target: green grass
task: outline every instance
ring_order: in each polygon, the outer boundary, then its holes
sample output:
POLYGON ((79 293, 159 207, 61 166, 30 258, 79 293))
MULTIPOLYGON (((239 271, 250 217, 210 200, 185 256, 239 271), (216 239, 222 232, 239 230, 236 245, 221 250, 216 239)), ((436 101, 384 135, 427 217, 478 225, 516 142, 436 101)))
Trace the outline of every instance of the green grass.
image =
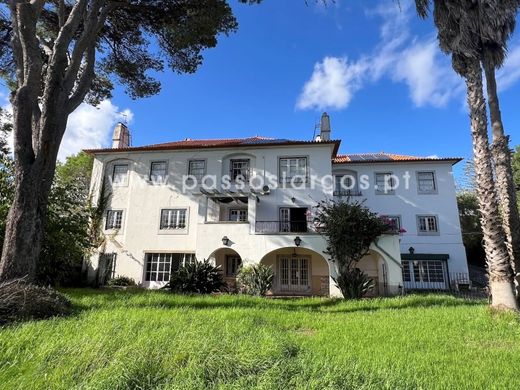
POLYGON ((483 302, 466 301, 446 296, 416 296, 348 302, 324 299, 272 300, 235 296, 205 297, 187 297, 171 295, 166 292, 67 290, 77 310, 72 317, 20 324, 0 329, 0 389, 241 389, 250 388, 273 389, 382 389, 489 389, 511 389, 520 387, 520 322, 514 315, 492 315, 483 302))

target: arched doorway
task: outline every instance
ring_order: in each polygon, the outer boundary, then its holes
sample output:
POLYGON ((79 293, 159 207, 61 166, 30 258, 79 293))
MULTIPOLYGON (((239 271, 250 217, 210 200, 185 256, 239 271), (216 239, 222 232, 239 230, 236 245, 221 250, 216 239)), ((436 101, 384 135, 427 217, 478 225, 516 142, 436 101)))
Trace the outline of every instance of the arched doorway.
POLYGON ((236 291, 236 276, 238 271, 242 264, 242 259, 240 255, 234 250, 230 248, 221 248, 216 250, 207 258, 222 270, 224 280, 228 286, 229 291, 236 291))
POLYGON ((329 265, 323 256, 316 252, 305 248, 290 248, 288 247, 275 250, 267 254, 262 258, 261 263, 270 266, 274 271, 275 277, 272 290, 272 295, 293 296, 329 296, 330 292, 330 276, 329 265))

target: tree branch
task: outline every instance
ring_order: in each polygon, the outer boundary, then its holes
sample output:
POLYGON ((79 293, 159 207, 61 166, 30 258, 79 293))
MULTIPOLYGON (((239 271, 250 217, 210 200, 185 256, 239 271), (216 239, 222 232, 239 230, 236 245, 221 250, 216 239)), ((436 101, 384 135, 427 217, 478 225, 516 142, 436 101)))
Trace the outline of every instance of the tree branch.
POLYGON ((74 111, 83 101, 86 95, 89 91, 91 87, 92 81, 95 75, 94 73, 95 65, 95 46, 93 43, 92 46, 87 49, 85 56, 84 67, 76 87, 75 91, 69 99, 67 105, 67 112, 70 113, 74 111))

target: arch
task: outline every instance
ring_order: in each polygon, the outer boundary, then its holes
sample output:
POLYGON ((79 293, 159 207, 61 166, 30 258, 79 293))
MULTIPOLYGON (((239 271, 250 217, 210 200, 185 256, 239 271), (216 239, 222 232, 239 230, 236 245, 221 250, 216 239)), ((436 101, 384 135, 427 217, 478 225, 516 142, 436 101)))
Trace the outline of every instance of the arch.
POLYGON ((329 262, 319 253, 313 250, 306 248, 283 247, 270 251, 261 258, 260 263, 272 267, 275 275, 272 291, 273 295, 330 296, 330 279, 331 271, 329 262))
POLYGON ((220 267, 222 271, 224 280, 228 286, 228 288, 232 291, 236 290, 236 275, 238 270, 243 263, 243 259, 239 253, 235 250, 229 247, 220 247, 212 252, 207 259, 215 265, 220 267))

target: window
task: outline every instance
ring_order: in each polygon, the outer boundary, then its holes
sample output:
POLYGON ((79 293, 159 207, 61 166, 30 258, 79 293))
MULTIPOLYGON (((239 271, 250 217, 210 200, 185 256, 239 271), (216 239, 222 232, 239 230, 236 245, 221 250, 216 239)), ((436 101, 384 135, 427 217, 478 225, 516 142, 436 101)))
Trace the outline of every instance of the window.
POLYGON ((358 193, 357 188, 356 177, 352 174, 347 174, 343 175, 334 175, 335 180, 334 195, 337 196, 354 196, 358 193))
POLYGON ((230 176, 232 181, 236 181, 239 179, 243 181, 248 181, 250 174, 250 159, 231 159, 230 162, 230 176))
POLYGON ((112 183, 118 185, 123 185, 127 184, 128 178, 128 164, 120 164, 118 165, 114 165, 112 179, 112 183))
POLYGON ((290 158, 280 158, 279 163, 280 178, 280 182, 291 182, 294 178, 294 182, 307 182, 307 157, 292 157, 290 158))
POLYGON ((248 210, 246 209, 230 209, 229 212, 229 221, 242 222, 246 222, 248 219, 248 210))
POLYGON ((160 183, 165 183, 167 178, 167 162, 163 161, 158 161, 156 162, 152 162, 151 164, 150 175, 150 181, 155 184, 155 183, 162 184, 160 183))
POLYGON ((122 219, 123 211, 121 210, 109 210, 107 213, 106 224, 105 228, 106 230, 117 229, 121 229, 122 225, 122 219))
POLYGON ((194 176, 198 181, 202 180, 206 172, 206 161, 204 160, 190 160, 188 164, 188 175, 194 176))
POLYGON ((418 172, 417 174, 418 186, 418 192, 421 193, 435 193, 437 190, 435 176, 434 172, 418 172))
POLYGON ((195 261, 195 255, 191 253, 146 253, 146 264, 145 281, 150 281, 165 282, 169 281, 171 272, 177 271, 180 267, 195 261))
POLYGON ((160 230, 179 229, 186 229, 186 219, 187 209, 163 209, 161 211, 160 230))
POLYGON ((386 215, 382 217, 384 218, 388 221, 392 228, 392 230, 399 231, 400 231, 401 227, 401 220, 400 216, 390 215, 386 215))
POLYGON ((438 233, 438 226, 437 217, 435 216, 419 216, 417 217, 418 223, 418 229, 419 233, 425 234, 434 233, 438 233))
POLYGON ((390 172, 383 173, 376 173, 376 194, 390 194, 394 193, 396 186, 394 174, 390 172))
POLYGON ((232 255, 226 257, 226 276, 229 277, 235 277, 242 263, 240 256, 232 255))

